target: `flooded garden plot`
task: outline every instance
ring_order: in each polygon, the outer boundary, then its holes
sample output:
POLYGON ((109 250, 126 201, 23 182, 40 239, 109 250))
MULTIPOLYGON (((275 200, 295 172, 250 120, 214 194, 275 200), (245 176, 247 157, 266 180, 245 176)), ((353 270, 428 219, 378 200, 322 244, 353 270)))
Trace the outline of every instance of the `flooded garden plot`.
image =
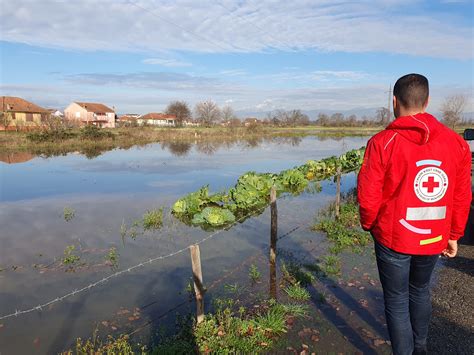
MULTIPOLYGON (((226 145, 198 145, 174 146, 154 144, 139 148, 113 150, 92 159, 76 154, 50 158, 32 157, 20 164, 1 164, 1 218, 2 224, 0 259, 0 316, 30 309, 69 294, 68 297, 28 313, 0 320, 0 353, 55 353, 72 347, 77 337, 90 338, 96 332, 103 335, 131 334, 133 342, 152 345, 161 333, 169 333, 175 324, 176 314, 194 313, 195 305, 190 301, 191 264, 188 250, 159 260, 209 236, 214 232, 182 223, 172 215, 170 208, 176 200, 207 184, 212 192, 227 190, 235 184, 239 176, 248 171, 277 172, 303 164, 308 160, 329 157, 365 145, 367 138, 356 137, 339 139, 301 138, 277 138, 254 142, 241 141, 226 145), (124 272, 77 294, 73 293, 123 270, 124 272)), ((380 352, 387 348, 383 326, 381 303, 371 251, 366 249, 363 254, 343 253, 340 276, 316 278, 307 288, 311 294, 308 315, 297 321, 277 347, 287 351, 307 351, 380 352)), ((268 255, 270 220, 270 208, 262 208, 262 212, 223 231, 200 245, 204 284, 208 289, 205 298, 206 310, 213 308, 213 300, 228 297, 237 299, 247 306, 268 296, 268 255), (257 283, 249 276, 251 268, 260 275, 257 283)), ((279 235, 284 236, 278 243, 278 277, 282 277, 281 263, 309 268, 326 255, 329 245, 323 233, 311 231, 317 212, 333 201, 336 188, 332 179, 321 182, 321 191, 306 192, 297 196, 285 195, 278 201, 279 235)), ((355 175, 351 173, 342 177, 342 191, 347 192, 355 186, 355 175)))

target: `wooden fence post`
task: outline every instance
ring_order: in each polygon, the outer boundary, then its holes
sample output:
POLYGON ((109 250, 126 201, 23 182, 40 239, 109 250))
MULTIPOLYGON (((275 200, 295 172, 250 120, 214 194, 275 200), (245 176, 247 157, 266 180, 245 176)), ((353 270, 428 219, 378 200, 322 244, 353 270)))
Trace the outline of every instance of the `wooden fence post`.
POLYGON ((276 198, 276 191, 275 187, 272 187, 270 193, 271 222, 270 245, 270 296, 275 299, 277 298, 277 291, 276 268, 276 260, 277 238, 277 230, 278 224, 277 220, 278 218, 276 198))
POLYGON ((202 271, 201 267, 200 252, 199 245, 191 245, 190 248, 193 275, 195 295, 196 295, 197 315, 197 323, 201 323, 204 319, 204 296, 205 290, 203 284, 202 271))
POLYGON ((339 219, 340 213, 341 193, 341 166, 338 166, 337 168, 336 179, 336 194, 335 211, 335 215, 336 219, 339 219))

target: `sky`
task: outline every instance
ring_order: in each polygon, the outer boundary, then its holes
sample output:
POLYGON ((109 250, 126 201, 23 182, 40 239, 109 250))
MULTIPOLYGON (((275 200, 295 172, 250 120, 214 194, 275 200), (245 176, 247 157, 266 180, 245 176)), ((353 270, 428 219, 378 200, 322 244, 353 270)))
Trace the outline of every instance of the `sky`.
POLYGON ((305 111, 359 111, 387 106, 389 87, 402 75, 415 72, 426 75, 430 82, 431 98, 429 110, 436 113, 447 96, 461 94, 468 98, 467 112, 474 112, 474 0, 296 0, 292 1, 254 0, 16 0, 0 2, 0 94, 21 97, 48 108, 64 109, 72 101, 100 102, 115 108, 118 113, 132 113, 163 112, 170 101, 184 100, 192 107, 202 100, 213 100, 221 106, 230 105, 238 114, 263 113, 278 109, 301 109, 305 111))

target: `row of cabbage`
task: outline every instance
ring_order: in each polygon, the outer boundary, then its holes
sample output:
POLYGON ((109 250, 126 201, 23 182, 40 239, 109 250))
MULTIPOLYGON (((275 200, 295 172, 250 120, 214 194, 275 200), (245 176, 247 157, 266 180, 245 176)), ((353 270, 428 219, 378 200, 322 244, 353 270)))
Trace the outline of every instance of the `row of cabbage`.
POLYGON ((240 176, 235 186, 227 191, 213 194, 209 194, 209 187, 205 186, 198 190, 189 194, 175 202, 172 208, 172 213, 180 220, 189 225, 194 225, 206 228, 223 228, 233 223, 237 220, 242 221, 249 215, 256 214, 269 204, 270 189, 274 186, 278 196, 285 193, 297 195, 304 191, 311 182, 324 180, 336 175, 339 165, 343 174, 358 169, 362 163, 365 147, 347 152, 338 157, 334 156, 317 161, 311 160, 304 165, 280 172, 280 174, 248 172, 240 176))

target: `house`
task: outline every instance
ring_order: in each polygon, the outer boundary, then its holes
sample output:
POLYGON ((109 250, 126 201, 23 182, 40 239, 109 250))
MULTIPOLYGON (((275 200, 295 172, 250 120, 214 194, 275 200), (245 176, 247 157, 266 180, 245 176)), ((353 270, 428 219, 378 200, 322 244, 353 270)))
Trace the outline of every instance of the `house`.
POLYGON ((28 129, 40 127, 49 114, 48 110, 28 101, 18 97, 6 96, 1 96, 1 100, 0 102, 1 108, 0 130, 15 130, 28 129))
POLYGON ((251 117, 244 119, 244 126, 247 127, 261 124, 262 123, 259 119, 251 117))
POLYGON ((92 124, 100 127, 109 128, 115 128, 115 111, 104 104, 98 103, 76 102, 72 102, 64 111, 65 119, 73 121, 74 120, 79 121, 83 124, 88 125, 92 124))
POLYGON ((175 115, 171 115, 160 113, 149 113, 139 117, 136 122, 140 125, 144 125, 163 126, 172 127, 176 126, 176 117, 175 115))
POLYGON ((53 117, 61 118, 61 120, 64 116, 63 112, 59 110, 53 109, 48 109, 49 112, 52 117, 53 117))
POLYGON ((183 121, 183 126, 186 127, 196 127, 200 126, 200 123, 196 120, 187 120, 183 121))
POLYGON ((137 120, 140 116, 139 114, 126 114, 118 117, 118 119, 117 123, 121 125, 122 126, 134 126, 138 125, 137 120))

